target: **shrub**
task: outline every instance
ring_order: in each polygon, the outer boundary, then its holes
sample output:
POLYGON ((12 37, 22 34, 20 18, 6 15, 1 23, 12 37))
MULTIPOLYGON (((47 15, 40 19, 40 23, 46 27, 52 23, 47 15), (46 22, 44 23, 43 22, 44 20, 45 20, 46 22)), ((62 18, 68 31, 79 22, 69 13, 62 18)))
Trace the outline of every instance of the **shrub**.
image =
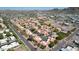
POLYGON ((54 45, 54 42, 50 42, 50 44, 48 45, 51 49, 54 45))
POLYGON ((3 39, 4 38, 1 32, 0 34, 0 39, 3 39))
POLYGON ((6 36, 8 37, 11 36, 10 32, 6 32, 6 36))
POLYGON ((43 49, 47 46, 41 45, 40 44, 40 48, 43 49))

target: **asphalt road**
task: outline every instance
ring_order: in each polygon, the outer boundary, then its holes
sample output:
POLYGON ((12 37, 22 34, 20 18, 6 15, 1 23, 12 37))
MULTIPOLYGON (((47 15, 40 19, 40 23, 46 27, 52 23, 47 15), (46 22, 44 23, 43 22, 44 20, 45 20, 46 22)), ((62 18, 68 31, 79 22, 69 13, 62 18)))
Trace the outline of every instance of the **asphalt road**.
POLYGON ((25 38, 20 34, 22 33, 17 32, 15 28, 11 25, 9 24, 11 29, 17 34, 21 41, 22 40, 25 44, 26 45, 33 51, 34 51, 38 50, 34 48, 28 41, 29 40, 25 40, 27 39, 25 38))
POLYGON ((66 38, 60 41, 59 42, 58 44, 53 47, 53 51, 56 51, 62 48, 62 47, 66 47, 66 46, 69 42, 67 41, 72 41, 71 36, 72 38, 74 34, 75 35, 79 30, 79 29, 76 29, 74 33, 71 34, 66 38))

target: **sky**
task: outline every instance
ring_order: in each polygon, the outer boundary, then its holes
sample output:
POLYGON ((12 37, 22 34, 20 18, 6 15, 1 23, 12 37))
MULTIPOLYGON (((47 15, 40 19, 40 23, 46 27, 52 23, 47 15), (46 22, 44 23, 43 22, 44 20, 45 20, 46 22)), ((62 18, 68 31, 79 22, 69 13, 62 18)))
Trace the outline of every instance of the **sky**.
POLYGON ((50 10, 55 8, 62 9, 65 7, 0 7, 0 10, 50 10))

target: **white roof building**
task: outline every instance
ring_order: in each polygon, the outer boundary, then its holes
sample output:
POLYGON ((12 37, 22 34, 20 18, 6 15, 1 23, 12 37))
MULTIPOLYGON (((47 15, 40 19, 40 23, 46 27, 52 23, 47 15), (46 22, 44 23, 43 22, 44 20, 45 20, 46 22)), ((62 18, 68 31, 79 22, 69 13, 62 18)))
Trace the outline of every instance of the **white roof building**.
POLYGON ((14 35, 12 34, 14 33, 10 32, 11 35, 14 35))
POLYGON ((4 30, 7 32, 9 32, 9 29, 4 30))
MULTIPOLYGON (((0 41, 3 45, 4 43, 7 44, 7 40, 8 40, 10 39, 6 38, 1 40, 0 41)), ((11 40, 14 41, 17 39, 13 36, 10 36, 11 40)))
POLYGON ((68 47, 64 48, 60 49, 63 51, 78 51, 78 48, 76 47, 67 46, 68 47))
POLYGON ((13 46, 11 47, 15 47, 19 45, 19 43, 18 42, 14 42, 10 44, 13 46))
POLYGON ((0 31, 0 33, 3 33, 5 31, 0 31))
POLYGON ((1 44, 7 43, 6 39, 7 41, 7 38, 0 40, 1 44))
POLYGON ((10 44, 9 46, 8 44, 8 49, 12 48, 14 47, 10 44))
POLYGON ((71 46, 67 46, 66 50, 69 51, 73 50, 72 49, 72 47, 71 46))
POLYGON ((0 47, 0 51, 3 51, 2 47, 1 49, 0 47))
POLYGON ((14 41, 17 39, 13 36, 9 36, 11 37, 9 39, 7 38, 0 40, 1 45, 2 44, 7 44, 5 45, 0 48, 0 51, 7 51, 8 49, 13 48, 19 45, 19 43, 17 42, 10 43, 8 46, 7 43, 8 43, 7 40, 11 39, 9 40, 14 41))
POLYGON ((79 48, 75 47, 71 50, 74 51, 78 51, 78 49, 79 48))
POLYGON ((79 37, 76 37, 75 40, 75 42, 79 44, 79 37))
POLYGON ((5 45, 0 48, 3 49, 5 51, 9 50, 8 49, 8 45, 5 45))
POLYGON ((4 50, 5 51, 6 51, 11 48, 13 48, 19 45, 19 43, 18 42, 14 42, 9 45, 5 45, 0 48, 0 51, 4 50))
POLYGON ((15 41, 17 39, 13 36, 10 36, 11 40, 15 41))
POLYGON ((5 37, 7 35, 3 33, 3 37, 5 37))

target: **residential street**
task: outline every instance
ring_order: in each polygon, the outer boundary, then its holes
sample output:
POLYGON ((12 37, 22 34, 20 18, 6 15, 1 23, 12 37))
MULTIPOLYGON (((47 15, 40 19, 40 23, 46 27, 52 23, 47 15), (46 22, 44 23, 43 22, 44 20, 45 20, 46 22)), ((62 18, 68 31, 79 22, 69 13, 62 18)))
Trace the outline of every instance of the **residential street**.
POLYGON ((37 51, 36 50, 24 37, 20 34, 22 33, 17 32, 15 28, 10 24, 9 24, 11 28, 18 36, 25 44, 26 45, 33 51, 37 51))
POLYGON ((79 30, 79 29, 76 29, 74 33, 71 34, 66 38, 62 40, 56 45, 53 47, 53 51, 55 51, 59 50, 63 47, 67 47, 66 46, 69 42, 68 41, 72 42, 70 41, 72 41, 71 36, 72 38, 74 34, 75 35, 79 30))

